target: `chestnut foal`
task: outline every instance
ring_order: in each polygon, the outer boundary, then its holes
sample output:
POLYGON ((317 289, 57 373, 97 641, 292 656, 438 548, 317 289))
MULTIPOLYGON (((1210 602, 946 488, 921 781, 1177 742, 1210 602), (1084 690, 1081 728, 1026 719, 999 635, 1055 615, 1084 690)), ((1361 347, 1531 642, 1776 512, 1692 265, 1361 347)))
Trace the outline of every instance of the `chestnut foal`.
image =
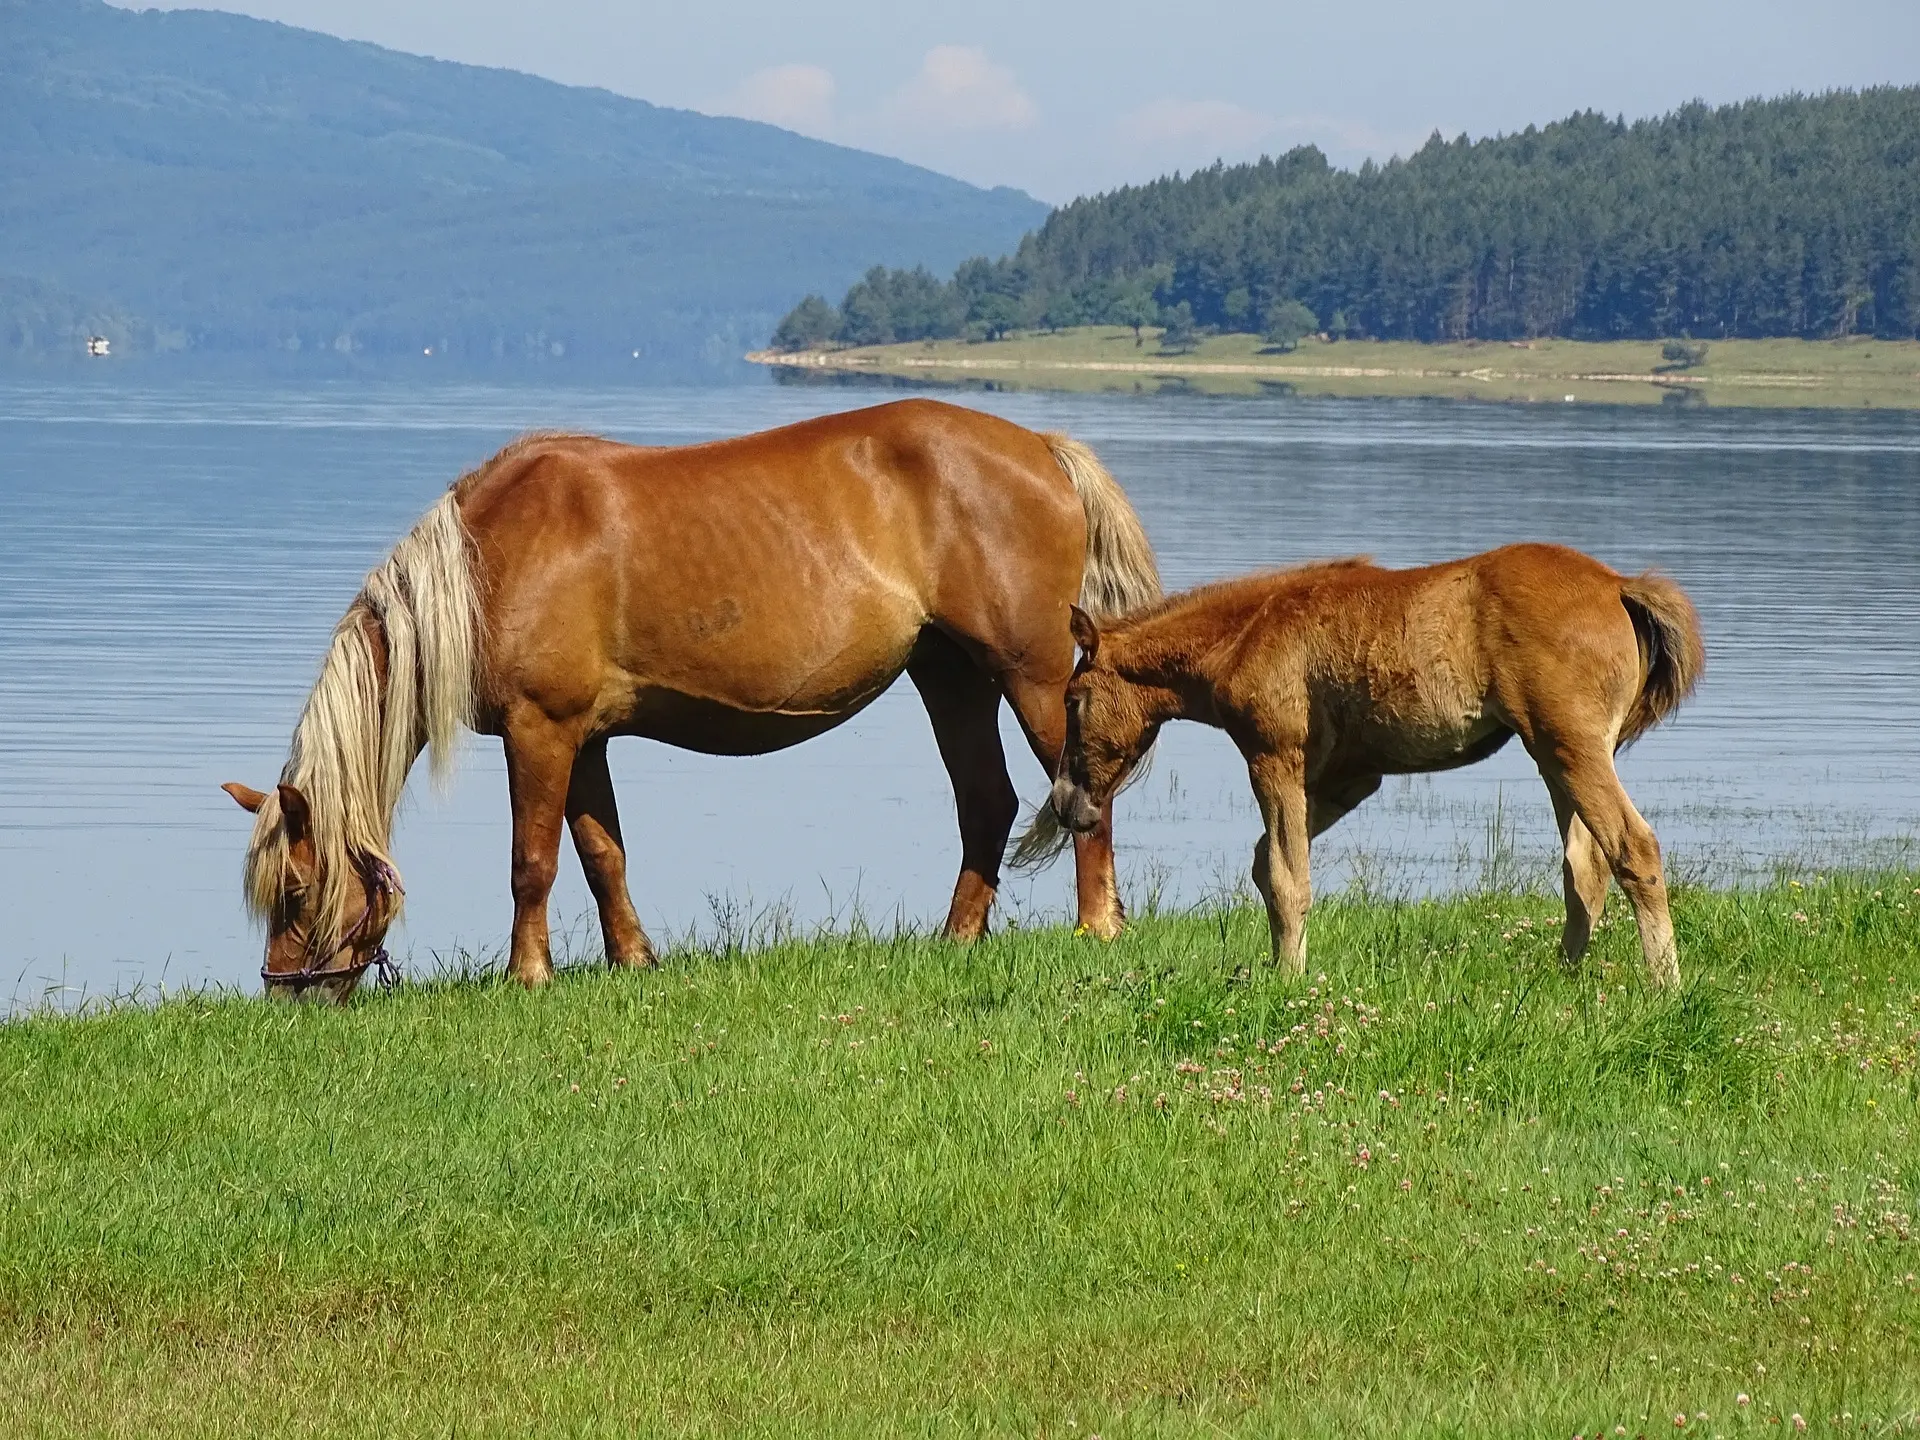
POLYGON ((1523 543, 1423 569, 1387 570, 1360 559, 1318 564, 1201 587, 1101 627, 1076 609, 1072 629, 1083 654, 1068 691, 1068 740, 1050 802, 1061 823, 1077 833, 1102 822, 1120 785, 1167 720, 1190 719, 1225 729, 1246 759, 1266 830, 1254 853, 1253 879, 1268 908, 1274 960, 1295 974, 1304 972, 1310 841, 1376 791, 1384 775, 1439 771, 1479 761, 1519 734, 1549 789, 1564 844, 1565 955, 1570 964, 1583 956, 1614 876, 1633 905, 1649 975, 1656 986, 1677 985, 1679 973, 1658 842, 1616 777, 1613 755, 1676 709, 1703 671, 1704 651, 1695 610, 1678 585, 1653 573, 1626 578, 1578 551, 1523 543))
MULTIPOLYGON (((609 737, 631 734, 714 754, 762 754, 810 739, 855 715, 905 673, 919 690, 954 788, 962 854, 945 933, 966 940, 984 932, 1018 805, 1002 751, 996 711, 1005 699, 1049 773, 1065 738, 1064 690, 1075 660, 1068 622, 1072 602, 1109 616, 1159 597, 1153 552, 1124 493, 1086 446, 953 405, 913 399, 708 444, 658 450, 576 435, 530 435, 456 482, 372 574, 338 626, 275 790, 225 787, 256 818, 246 869, 248 901, 269 930, 263 978, 270 991, 347 996, 367 968, 387 966, 382 942, 402 899, 389 847, 393 811, 421 749, 447 759, 460 725, 503 737, 513 819, 511 975, 531 987, 551 977, 547 907, 563 833, 570 831, 600 913, 610 963, 647 966, 655 956, 628 894, 626 850, 606 760, 609 737)), ((1102 821, 1077 839, 1080 920, 1107 937, 1123 925, 1109 835, 1102 821)))

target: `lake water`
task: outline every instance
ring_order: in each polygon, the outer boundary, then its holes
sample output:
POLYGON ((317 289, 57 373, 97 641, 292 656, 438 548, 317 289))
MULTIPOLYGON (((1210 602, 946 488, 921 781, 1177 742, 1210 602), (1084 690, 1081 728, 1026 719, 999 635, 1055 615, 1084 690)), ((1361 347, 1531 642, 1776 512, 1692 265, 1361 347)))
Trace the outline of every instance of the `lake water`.
MULTIPOLYGON (((241 910, 237 877, 249 821, 216 787, 225 779, 270 784, 329 632, 366 571, 454 476, 525 427, 581 428, 657 445, 754 430, 885 397, 838 389, 767 386, 705 391, 320 385, 305 389, 12 383, 0 390, 0 1007, 204 981, 254 985, 259 943, 241 910)), ((1578 545, 1622 570, 1659 566, 1685 583, 1704 617, 1710 671, 1693 704, 1623 758, 1622 774, 1682 875, 1735 880, 1771 869, 1908 860, 1920 816, 1920 417, 1904 414, 1480 406, 1429 402, 972 394, 957 397, 1036 428, 1065 428, 1096 446, 1141 510, 1172 586, 1304 559, 1365 551, 1393 565, 1427 562, 1526 537, 1578 545)), ((904 683, 843 729, 777 757, 717 760, 628 739, 612 746, 636 902, 658 941, 760 917, 928 925, 942 915, 959 855, 946 782, 913 690, 904 683)), ((1390 784, 1321 843, 1316 882, 1413 892, 1554 871, 1546 794, 1517 744, 1480 768, 1390 784)), ((420 775, 396 836, 410 907, 394 947, 418 972, 461 950, 495 953, 506 935, 508 827, 499 743, 472 738, 454 788, 437 797, 420 775)), ((1129 899, 1192 900, 1242 883, 1256 828, 1238 756, 1217 732, 1174 726, 1150 777, 1121 800, 1118 832, 1129 899)), ((1007 912, 1027 921, 1068 914, 1068 865, 1006 890, 1007 912)), ((588 896, 568 851, 554 917, 591 949, 588 896)), ((1046 777, 1012 738, 1015 783, 1031 802, 1046 777)))

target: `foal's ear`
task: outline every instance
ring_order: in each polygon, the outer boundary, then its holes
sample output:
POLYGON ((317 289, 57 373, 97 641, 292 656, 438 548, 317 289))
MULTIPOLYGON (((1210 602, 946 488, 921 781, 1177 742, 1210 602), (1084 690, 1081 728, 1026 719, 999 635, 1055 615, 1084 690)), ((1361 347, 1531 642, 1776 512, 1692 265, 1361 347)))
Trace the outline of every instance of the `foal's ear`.
POLYGON ((1100 641, 1100 633, 1093 619, 1077 605, 1071 605, 1070 610, 1070 627, 1073 638, 1090 664, 1095 659, 1100 641))
POLYGON ((251 813, 257 813, 267 798, 266 794, 238 782, 227 782, 220 787, 228 794, 244 809, 251 813))
POLYGON ((280 802, 282 823, 290 844, 297 844, 311 833, 311 814, 308 800, 298 788, 284 783, 277 786, 280 802))

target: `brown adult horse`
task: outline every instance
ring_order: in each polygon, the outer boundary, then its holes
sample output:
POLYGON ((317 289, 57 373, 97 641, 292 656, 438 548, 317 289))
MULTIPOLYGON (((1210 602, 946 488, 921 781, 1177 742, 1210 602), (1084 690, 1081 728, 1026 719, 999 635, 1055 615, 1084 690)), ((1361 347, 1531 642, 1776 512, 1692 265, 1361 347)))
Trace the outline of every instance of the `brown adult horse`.
MULTIPOLYGON (((551 978, 547 909, 563 824, 569 827, 599 911, 610 963, 648 966, 655 957, 627 892, 625 852, 605 755, 610 735, 638 735, 713 754, 761 754, 800 742, 848 720, 906 672, 920 691, 955 790, 963 858, 944 932, 963 940, 983 934, 1017 805, 998 734, 997 705, 1009 701, 1037 758, 1052 771, 1065 737, 1064 691, 1074 663, 1069 608, 1112 617, 1160 594, 1152 550, 1124 494, 1086 446, 960 407, 914 399, 700 446, 643 449, 578 435, 529 435, 459 480, 378 568, 338 625, 275 792, 224 787, 257 816, 246 864, 246 896, 269 928, 263 977, 270 989, 316 989, 343 999, 382 949, 401 896, 389 849, 391 819, 413 762, 427 745, 444 765, 460 724, 503 737, 511 792, 513 924, 509 973, 531 986, 551 978)), ((1079 923, 1105 937, 1122 926, 1108 823, 1087 826, 1077 845, 1079 923)))
MULTIPOLYGON (((1612 757, 1676 708, 1703 671, 1704 653, 1696 613, 1680 587, 1653 573, 1627 579, 1576 550, 1527 543, 1425 568, 1394 571, 1350 559, 1204 586, 1101 628, 1093 616, 1076 611, 1072 626, 1083 655, 1068 691, 1068 742, 1051 799, 1057 819, 1075 832, 1095 832, 1127 774, 1167 720, 1192 719, 1225 729, 1247 761, 1266 830, 1254 853, 1253 878, 1268 908, 1274 961, 1304 972, 1310 841, 1376 791, 1384 775, 1438 771, 1484 759, 1518 733, 1548 786, 1563 839, 1566 918, 1562 950, 1570 963, 1581 958, 1604 906, 1611 872, 1633 903, 1650 978, 1658 985, 1677 985, 1679 973, 1658 842, 1620 785, 1612 757)), ((1021 851, 1044 854, 1049 825, 1037 822, 1021 851)))

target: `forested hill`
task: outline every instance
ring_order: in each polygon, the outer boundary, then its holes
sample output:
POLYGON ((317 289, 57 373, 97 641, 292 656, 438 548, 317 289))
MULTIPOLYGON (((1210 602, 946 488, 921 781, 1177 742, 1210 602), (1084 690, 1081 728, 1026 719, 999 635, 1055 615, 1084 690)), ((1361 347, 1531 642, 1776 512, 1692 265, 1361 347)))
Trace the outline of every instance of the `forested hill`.
POLYGON ((1386 339, 1585 337, 1914 335, 1920 328, 1920 88, 1886 88, 1711 107, 1699 104, 1632 125, 1591 113, 1481 142, 1434 137, 1413 156, 1353 172, 1336 170, 1311 146, 1251 165, 1214 168, 1078 201, 1057 211, 1005 261, 969 260, 944 284, 930 274, 874 269, 836 308, 812 296, 784 320, 778 340, 789 348, 834 339, 858 344, 1095 322, 1269 332, 1282 342, 1305 329, 1386 339))
POLYGON ((428 60, 228 13, 132 11, 89 0, 0 0, 0 356, 71 352, 91 327, 125 345, 227 352, 436 353, 486 360, 644 361, 669 368, 736 363, 804 289, 845 286, 873 262, 950 267, 971 252, 1005 253, 1047 210, 1018 191, 985 191, 908 164, 803 138, 767 125, 700 115, 515 73, 428 60))

